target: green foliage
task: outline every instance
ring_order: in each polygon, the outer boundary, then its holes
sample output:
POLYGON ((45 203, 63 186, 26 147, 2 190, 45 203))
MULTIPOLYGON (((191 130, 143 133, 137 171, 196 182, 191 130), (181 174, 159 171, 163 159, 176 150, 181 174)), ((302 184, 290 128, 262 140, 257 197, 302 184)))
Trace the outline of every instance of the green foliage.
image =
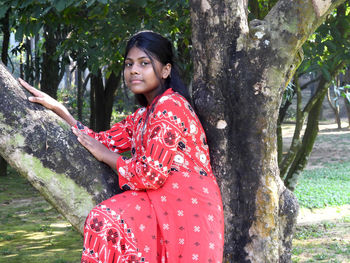
POLYGON ((350 63, 350 38, 348 37, 350 34, 350 28, 349 3, 345 3, 333 12, 309 39, 303 46, 304 55, 305 57, 302 63, 298 69, 298 73, 301 74, 308 72, 320 72, 329 83, 332 79, 331 76, 335 70, 343 68, 350 63))
POLYGON ((338 206, 346 204, 350 204, 350 163, 341 163, 343 164, 330 165, 325 168, 322 168, 304 171, 294 193, 298 199, 299 203, 302 207, 313 208, 322 208, 328 206, 338 206))
POLYGON ((276 4, 277 0, 251 0, 249 1, 248 2, 248 8, 250 12, 249 13, 248 18, 249 20, 258 19, 260 20, 264 18, 275 4, 276 4))

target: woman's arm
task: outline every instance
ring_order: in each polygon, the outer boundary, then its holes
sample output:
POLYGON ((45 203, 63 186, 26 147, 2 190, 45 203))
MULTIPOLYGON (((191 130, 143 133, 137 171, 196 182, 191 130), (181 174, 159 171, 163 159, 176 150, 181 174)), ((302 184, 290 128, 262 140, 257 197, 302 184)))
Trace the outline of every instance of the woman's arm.
POLYGON ((45 93, 36 89, 20 78, 19 79, 19 83, 31 93, 35 96, 29 97, 28 100, 35 103, 38 103, 51 110, 67 122, 70 126, 74 126, 77 122, 74 118, 69 112, 66 107, 45 93))
POLYGON ((77 136, 78 141, 88 150, 89 150, 94 157, 98 160, 103 162, 110 166, 111 168, 115 169, 117 160, 120 155, 116 153, 112 152, 104 145, 98 141, 84 133, 73 127, 78 123, 74 118, 69 112, 66 107, 45 93, 38 90, 33 87, 23 80, 19 78, 19 81, 21 85, 34 95, 33 97, 28 97, 29 101, 40 104, 54 112, 68 123, 72 128, 73 133, 77 136))

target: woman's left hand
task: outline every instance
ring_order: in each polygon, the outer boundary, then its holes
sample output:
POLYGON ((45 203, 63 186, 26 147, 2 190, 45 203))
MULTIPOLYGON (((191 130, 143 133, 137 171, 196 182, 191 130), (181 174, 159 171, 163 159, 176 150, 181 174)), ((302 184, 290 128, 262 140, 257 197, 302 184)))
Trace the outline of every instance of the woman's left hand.
POLYGON ((91 152, 91 153, 98 161, 102 161, 103 162, 105 157, 110 153, 111 153, 108 148, 98 141, 84 133, 72 126, 72 130, 75 135, 76 135, 78 140, 87 150, 91 152))

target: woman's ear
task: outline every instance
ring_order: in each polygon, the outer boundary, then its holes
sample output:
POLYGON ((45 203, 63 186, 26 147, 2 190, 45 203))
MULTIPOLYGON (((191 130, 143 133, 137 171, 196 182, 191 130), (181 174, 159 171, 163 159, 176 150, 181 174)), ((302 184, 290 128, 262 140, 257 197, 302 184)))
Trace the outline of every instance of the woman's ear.
POLYGON ((165 79, 169 77, 171 73, 171 65, 172 64, 168 63, 163 67, 162 72, 162 78, 165 79))

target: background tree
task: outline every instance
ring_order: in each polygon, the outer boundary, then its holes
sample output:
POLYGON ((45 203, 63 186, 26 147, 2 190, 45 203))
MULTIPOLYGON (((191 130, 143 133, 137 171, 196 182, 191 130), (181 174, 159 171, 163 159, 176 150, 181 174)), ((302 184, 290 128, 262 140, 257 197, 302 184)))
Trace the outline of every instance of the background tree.
MULTIPOLYGON (((305 59, 298 69, 294 79, 294 84, 292 94, 289 100, 285 100, 281 107, 278 122, 278 141, 280 174, 283 179, 285 184, 289 189, 294 190, 298 180, 299 175, 306 165, 318 133, 319 118, 325 96, 326 96, 333 81, 346 67, 350 62, 350 44, 349 40, 350 28, 349 3, 347 2, 338 7, 316 31, 303 46, 303 50, 305 55, 305 59), (296 122, 293 138, 291 145, 287 154, 282 159, 282 139, 280 126, 284 118, 285 114, 295 93, 297 97, 296 122), (308 88, 310 83, 316 83, 316 88, 312 95, 304 107, 302 107, 302 90, 308 88), (301 76, 315 71, 318 76, 300 87, 298 80, 301 76), (302 134, 303 125, 306 123, 306 128, 304 134, 302 134)), ((340 121, 337 125, 340 126, 340 121)))

